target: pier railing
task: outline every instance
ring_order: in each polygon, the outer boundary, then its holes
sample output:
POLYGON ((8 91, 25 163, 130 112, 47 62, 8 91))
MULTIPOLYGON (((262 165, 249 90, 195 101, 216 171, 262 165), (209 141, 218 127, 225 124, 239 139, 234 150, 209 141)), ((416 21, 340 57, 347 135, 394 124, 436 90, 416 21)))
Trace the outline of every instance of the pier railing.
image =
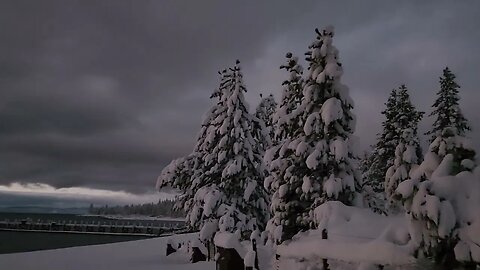
POLYGON ((162 224, 147 223, 125 222, 120 223, 115 221, 109 222, 96 222, 92 221, 88 222, 66 221, 68 220, 58 221, 42 221, 40 220, 35 222, 30 220, 5 220, 0 222, 0 230, 19 231, 34 231, 57 232, 87 233, 110 234, 135 235, 157 236, 180 231, 184 228, 182 222, 166 222, 162 224))

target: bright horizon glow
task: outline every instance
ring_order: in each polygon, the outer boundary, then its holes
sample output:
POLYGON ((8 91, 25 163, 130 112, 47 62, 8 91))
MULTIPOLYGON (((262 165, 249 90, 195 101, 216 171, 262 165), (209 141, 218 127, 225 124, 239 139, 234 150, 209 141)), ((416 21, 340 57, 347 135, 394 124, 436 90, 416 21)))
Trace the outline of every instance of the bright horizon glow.
POLYGON ((26 196, 49 197, 59 199, 63 199, 87 201, 103 201, 121 204, 135 204, 156 202, 160 199, 173 199, 175 194, 160 192, 161 193, 156 192, 141 194, 135 194, 124 191, 117 191, 102 189, 98 189, 83 187, 76 187, 56 188, 50 185, 43 183, 21 183, 15 182, 8 185, 0 185, 0 193, 7 193, 26 196))

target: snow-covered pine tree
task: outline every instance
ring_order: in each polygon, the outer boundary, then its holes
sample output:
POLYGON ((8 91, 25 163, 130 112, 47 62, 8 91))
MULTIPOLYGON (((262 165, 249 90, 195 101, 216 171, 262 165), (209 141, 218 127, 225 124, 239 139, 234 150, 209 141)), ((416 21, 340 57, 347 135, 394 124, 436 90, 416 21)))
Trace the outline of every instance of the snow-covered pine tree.
MULTIPOLYGON (((175 206, 179 209, 183 209, 187 213, 186 218, 186 223, 187 227, 193 230, 199 230, 204 224, 203 215, 198 213, 202 210, 201 205, 204 201, 204 196, 196 196, 196 192, 201 189, 206 193, 209 186, 218 183, 213 179, 202 178, 212 160, 213 156, 209 154, 210 148, 216 144, 215 137, 215 121, 217 115, 222 108, 220 105, 220 101, 222 94, 217 88, 209 98, 216 100, 213 106, 207 112, 204 116, 199 134, 198 134, 196 144, 192 153, 184 157, 179 158, 173 161, 163 169, 157 180, 157 189, 161 189, 168 186, 179 190, 181 194, 175 206)), ((209 194, 212 198, 216 198, 220 193, 213 188, 209 194)))
POLYGON ((328 26, 321 32, 317 30, 317 40, 312 43, 306 59, 309 63, 309 73, 304 87, 302 103, 297 110, 302 112, 305 119, 303 131, 299 133, 296 154, 302 157, 302 151, 308 170, 303 180, 302 189, 307 197, 314 199, 313 208, 328 200, 337 200, 352 206, 357 185, 360 178, 353 161, 356 157, 353 153, 351 146, 356 120, 352 112, 354 101, 350 98, 348 86, 341 84, 341 77, 344 69, 339 61, 338 51, 332 44, 334 30, 332 26, 328 26), (304 187, 311 184, 310 190, 304 187))
MULTIPOLYGON (((255 115, 258 119, 262 120, 269 135, 270 142, 274 140, 274 135, 273 118, 276 110, 277 104, 272 94, 268 95, 270 96, 264 97, 260 94, 261 100, 258 106, 257 106, 255 115)), ((270 147, 272 145, 266 145, 265 149, 270 147)))
POLYGON ((480 263, 480 253, 473 237, 468 231, 478 230, 480 223, 477 206, 480 202, 480 169, 474 162, 475 151, 471 148, 471 144, 463 137, 456 135, 455 128, 446 128, 443 133, 432 142, 422 164, 412 173, 411 178, 401 183, 395 192, 402 197, 408 220, 411 239, 410 245, 413 249, 427 257, 432 258, 436 264, 442 265, 446 269, 452 269, 457 266, 458 261, 469 264, 473 262, 480 263), (453 145, 471 154, 466 158, 460 161, 460 167, 456 162, 462 158, 457 152, 447 152, 446 149, 454 149, 448 145, 453 145))
MULTIPOLYGON (((275 113, 273 118, 274 138, 272 147, 266 151, 264 159, 267 169, 267 176, 264 182, 264 188, 272 193, 272 202, 270 209, 273 215, 272 219, 268 222, 267 229, 270 235, 269 239, 278 243, 286 239, 282 234, 283 226, 287 227, 286 231, 301 230, 308 229, 308 226, 297 221, 295 214, 298 209, 303 209, 299 203, 301 194, 291 193, 283 202, 279 202, 280 186, 283 182, 283 176, 287 169, 292 170, 294 167, 295 158, 292 156, 285 156, 282 160, 279 156, 280 152, 285 152, 292 137, 297 131, 303 129, 301 116, 295 113, 302 100, 303 94, 303 86, 304 82, 302 78, 303 68, 298 62, 298 58, 293 56, 291 53, 286 53, 286 63, 279 68, 288 72, 288 79, 282 82, 283 89, 282 98, 275 113), (283 204, 288 198, 288 207, 283 204)), ((300 180, 296 181, 300 188, 300 180)))
MULTIPOLYGON (((217 230, 233 232, 239 230, 243 232, 259 228, 263 229, 269 216, 267 206, 268 198, 262 184, 264 179, 264 168, 262 160, 263 154, 256 145, 254 127, 260 126, 248 111, 248 106, 244 98, 245 87, 243 83, 243 79, 238 60, 236 66, 223 71, 219 88, 216 92, 220 99, 209 127, 206 133, 206 144, 197 146, 203 153, 204 168, 202 172, 193 176, 194 182, 209 183, 198 190, 195 196, 195 205, 189 218, 196 216, 198 220, 208 219, 201 231, 202 238, 208 238, 217 230)), ((265 130, 262 134, 268 134, 265 130)))
POLYGON ((399 141, 400 135, 395 123, 395 118, 397 115, 397 90, 393 89, 391 92, 385 105, 386 106, 385 110, 381 112, 384 115, 385 119, 382 123, 382 132, 377 135, 377 141, 370 155, 368 155, 368 159, 362 162, 369 164, 363 166, 363 185, 365 190, 369 191, 367 198, 367 205, 376 212, 381 213, 385 213, 385 176, 388 169, 394 164, 396 147, 399 141))
MULTIPOLYGON (((195 163, 197 160, 194 153, 183 157, 179 158, 172 161, 163 169, 160 175, 157 180, 156 187, 159 190, 167 186, 175 188, 181 191, 182 193, 178 198, 174 206, 175 210, 185 210, 189 208, 192 203, 195 191, 191 189, 192 184, 191 177, 194 171, 196 165, 195 163)), ((192 227, 189 225, 187 221, 187 226, 192 227)))
POLYGON ((460 86, 455 81, 456 77, 447 66, 443 71, 443 75, 440 79, 440 89, 437 93, 437 98, 432 106, 434 109, 430 114, 431 117, 436 117, 431 130, 426 133, 426 135, 431 135, 430 142, 433 142, 442 133, 444 129, 454 127, 460 136, 464 136, 466 131, 471 130, 467 120, 463 115, 459 106, 459 90, 460 86))
MULTIPOLYGON (((204 178, 204 172, 210 168, 214 157, 208 152, 218 143, 215 136, 216 130, 216 118, 222 108, 221 104, 222 92, 216 88, 210 98, 216 101, 204 116, 200 131, 198 135, 196 144, 192 153, 184 157, 179 158, 173 161, 163 169, 157 180, 157 190, 169 186, 179 190, 181 194, 175 208, 182 209, 187 213, 186 218, 186 223, 187 227, 193 230, 198 230, 204 226, 205 222, 208 218, 203 217, 209 217, 208 213, 203 213, 202 205, 205 204, 207 196, 213 200, 220 196, 220 192, 211 186, 218 184, 217 179, 209 178, 204 178), (200 189, 204 196, 196 195, 200 189)), ((211 226, 214 230, 216 226, 211 226)))
POLYGON ((286 54, 286 63, 279 68, 283 69, 289 73, 288 79, 282 82, 283 90, 281 100, 273 117, 274 137, 273 141, 279 144, 285 139, 291 137, 295 131, 299 129, 302 125, 300 117, 294 113, 301 102, 303 95, 303 88, 304 80, 302 79, 303 67, 298 62, 298 58, 294 56, 290 52, 286 54))
MULTIPOLYGON (((253 124, 254 133, 255 147, 259 148, 258 151, 264 154, 266 150, 273 146, 274 135, 273 118, 276 108, 277 104, 272 94, 267 97, 263 98, 260 93, 261 100, 258 106, 257 106, 255 114, 252 120, 253 124)), ((265 176, 269 173, 264 165, 264 174, 265 176)), ((271 195, 271 190, 266 190, 269 195, 271 195)))
POLYGON ((316 30, 317 38, 310 47, 306 55, 309 63, 309 71, 303 89, 303 95, 300 105, 289 113, 280 113, 279 121, 286 117, 286 122, 294 118, 300 126, 296 129, 286 130, 278 129, 276 134, 286 134, 285 139, 277 146, 267 151, 265 159, 269 167, 270 176, 266 180, 265 186, 270 187, 275 191, 271 206, 274 216, 269 222, 269 229, 274 232, 275 241, 280 242, 289 239, 299 231, 308 229, 314 226, 312 212, 315 207, 328 200, 337 200, 352 206, 356 189, 356 181, 360 178, 354 167, 352 160, 354 156, 351 150, 350 145, 355 121, 352 113, 353 103, 349 96, 347 87, 339 82, 343 71, 341 65, 338 61, 338 51, 332 44, 332 39, 334 35, 333 27, 329 26, 321 31, 316 30))
POLYGON ((423 155, 418 138, 418 124, 422 119, 425 112, 418 111, 412 103, 408 91, 407 87, 405 85, 401 85, 397 91, 397 106, 396 115, 394 118, 394 124, 397 129, 397 134, 402 135, 405 129, 410 129, 413 133, 413 138, 416 142, 415 143, 415 152, 420 162, 423 158, 423 155))
POLYGON ((365 152, 364 155, 360 160, 359 169, 362 175, 362 183, 360 189, 363 199, 363 205, 371 209, 375 212, 381 214, 385 213, 385 198, 383 185, 384 180, 380 183, 376 182, 371 174, 372 170, 373 163, 377 160, 374 152, 373 151, 369 152, 365 152))
MULTIPOLYGON (((461 111, 458 107, 458 97, 455 93, 456 102, 448 102, 454 108, 444 107, 438 111, 438 118, 432 129, 434 137, 425 156, 425 160, 420 164, 419 168, 411 174, 411 178, 401 183, 395 192, 402 197, 410 224, 411 244, 418 251, 431 258, 437 263, 451 269, 460 261, 465 263, 480 262, 480 252, 474 255, 477 248, 471 238, 471 234, 465 232, 474 228, 480 229, 480 225, 475 216, 478 211, 477 207, 480 202, 480 170, 475 161, 475 152, 469 140, 461 134, 470 129, 467 120, 462 116, 456 114, 461 111), (454 121, 456 117, 462 123, 457 127, 454 121), (436 128, 445 124, 442 130, 436 128), (440 119, 445 116, 449 119, 440 119), (463 128, 460 132, 458 127, 463 128)), ((445 77, 451 77, 449 71, 444 71, 445 77)), ((441 79, 441 86, 450 84, 441 79)))
POLYGON ((454 159, 453 162, 452 174, 471 169, 468 160, 474 160, 475 152, 471 150, 471 146, 464 147, 465 136, 466 132, 471 130, 470 126, 467 120, 463 115, 460 108, 459 103, 460 98, 458 94, 459 85, 455 81, 455 76, 447 66, 443 71, 443 77, 440 78, 440 88, 433 106, 434 110, 430 115, 436 117, 431 130, 425 134, 432 135, 430 142, 431 142, 430 151, 435 153, 442 160, 448 154, 453 154, 454 159), (463 161, 465 164, 461 165, 463 161))
POLYGON ((397 93, 397 107, 396 114, 394 117, 394 126, 400 135, 395 151, 395 157, 393 165, 388 168, 385 177, 385 191, 387 202, 387 209, 389 213, 397 213, 402 210, 401 202, 395 194, 396 189, 401 182, 409 178, 410 171, 416 168, 421 161, 422 158, 420 145, 417 133, 419 122, 423 116, 423 112, 417 111, 411 102, 406 85, 401 85, 397 93))
POLYGON ((245 232, 264 228, 269 217, 268 208, 269 199, 263 187, 264 173, 264 168, 262 160, 263 154, 256 145, 255 137, 259 134, 269 134, 264 130, 260 132, 254 129, 264 125, 248 112, 248 106, 244 98, 245 88, 238 60, 236 66, 220 72, 221 79, 219 88, 215 90, 211 97, 217 100, 214 106, 207 112, 200 131, 195 148, 192 154, 171 163, 162 173, 157 183, 159 187, 170 184, 183 192, 184 208, 187 214, 187 224, 194 229, 200 229, 200 236, 202 240, 211 239, 218 230, 234 232, 245 232), (186 179, 181 181, 176 179, 186 179))
POLYGON ((398 146, 396 147, 394 164, 387 171, 385 179, 385 189, 387 198, 386 207, 388 213, 395 214, 402 211, 402 205, 400 200, 396 196, 395 192, 398 184, 409 178, 410 171, 418 166, 419 158, 416 154, 416 149, 418 145, 418 139, 415 135, 412 129, 408 128, 403 130, 403 133, 400 138, 398 146))

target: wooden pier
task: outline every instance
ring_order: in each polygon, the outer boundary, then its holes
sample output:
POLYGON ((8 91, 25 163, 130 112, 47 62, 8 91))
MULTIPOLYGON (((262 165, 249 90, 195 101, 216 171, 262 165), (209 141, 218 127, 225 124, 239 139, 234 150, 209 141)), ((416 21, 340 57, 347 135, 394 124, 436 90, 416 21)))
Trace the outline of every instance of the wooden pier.
POLYGON ((181 232, 183 229, 183 223, 179 222, 175 223, 170 222, 159 225, 149 224, 141 224, 134 221, 130 222, 123 222, 119 223, 114 221, 110 222, 86 222, 58 221, 53 222, 49 221, 40 221, 34 222, 30 220, 5 220, 0 222, 0 230, 7 231, 25 231, 48 232, 92 233, 97 234, 131 235, 141 235, 154 237, 175 232, 181 232))

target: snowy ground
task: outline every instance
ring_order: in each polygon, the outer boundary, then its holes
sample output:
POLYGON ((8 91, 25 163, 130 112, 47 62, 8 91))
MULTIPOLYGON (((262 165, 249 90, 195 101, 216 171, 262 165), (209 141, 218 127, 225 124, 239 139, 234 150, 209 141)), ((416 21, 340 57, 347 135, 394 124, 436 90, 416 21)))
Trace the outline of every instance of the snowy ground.
MULTIPOLYGON (((41 269, 56 270, 83 270, 87 269, 98 270, 108 269, 121 270, 194 270, 212 270, 216 268, 213 262, 205 262, 193 264, 189 263, 187 254, 182 252, 178 252, 167 257, 165 256, 166 244, 169 237, 103 245, 89 246, 52 250, 21 253, 0 255, 0 269, 13 270, 37 270, 41 269)), ((190 239, 193 235, 178 235, 173 237, 175 242, 190 239)))
MULTIPOLYGON (((408 244, 409 238, 405 217, 401 215, 387 217, 376 214, 367 209, 346 206, 339 202, 334 201, 323 204, 314 211, 320 229, 298 234, 291 242, 278 247, 277 252, 283 258, 280 269, 292 269, 292 265, 288 260, 310 262, 314 264, 319 263, 324 258, 331 260, 337 264, 341 262, 348 264, 349 262, 354 267, 360 264, 370 264, 391 265, 405 269, 417 262, 410 253, 410 249, 408 244), (324 227, 328 233, 328 239, 322 239, 322 231, 324 227)), ((344 266, 335 268, 331 269, 351 269, 344 266)))

